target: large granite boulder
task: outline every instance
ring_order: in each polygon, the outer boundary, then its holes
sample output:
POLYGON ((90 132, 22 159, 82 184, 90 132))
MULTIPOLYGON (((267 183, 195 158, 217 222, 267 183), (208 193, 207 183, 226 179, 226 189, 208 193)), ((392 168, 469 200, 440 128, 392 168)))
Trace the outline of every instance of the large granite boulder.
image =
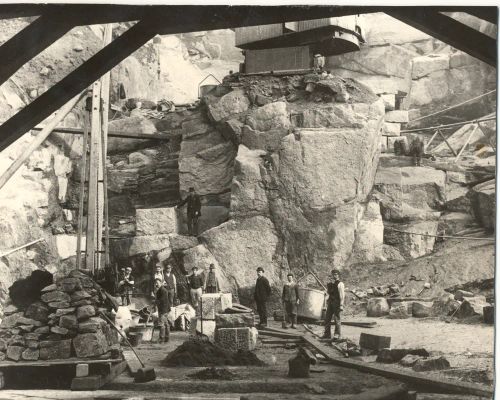
POLYGON ((262 132, 269 131, 273 129, 288 129, 290 126, 290 120, 286 102, 281 101, 267 104, 252 111, 246 118, 246 123, 254 130, 262 132))
POLYGON ((438 221, 420 221, 401 224, 386 223, 384 234, 384 243, 392 246, 398 249, 401 255, 407 258, 417 258, 432 252, 434 247, 435 239, 432 235, 436 235, 439 223, 438 221), (430 235, 432 236, 422 236, 424 235, 430 235))
POLYGON ((170 249, 169 234, 158 234, 160 235, 138 236, 114 240, 111 243, 110 249, 111 255, 118 258, 122 258, 126 256, 133 256, 142 254, 146 254, 152 251, 161 251, 159 250, 171 251, 170 249))
POLYGON ((243 90, 235 90, 228 93, 218 99, 212 96, 209 98, 213 101, 210 101, 207 108, 209 117, 212 121, 217 122, 226 119, 232 115, 246 112, 250 106, 250 102, 243 90))
POLYGON ((245 217, 257 215, 269 215, 269 207, 264 182, 262 175, 265 168, 263 158, 267 152, 260 150, 249 150, 245 145, 239 145, 238 154, 235 160, 234 176, 231 188, 231 206, 230 215, 233 217, 245 217))
POLYGON ((266 272, 266 276, 272 284, 278 285, 280 274, 280 268, 275 259, 278 243, 278 237, 273 224, 269 219, 262 216, 256 216, 238 221, 231 220, 202 234, 201 238, 206 247, 218 262, 220 268, 234 287, 238 288, 238 293, 241 301, 249 302, 251 298, 251 291, 255 283, 256 275, 255 269, 262 267, 266 272))

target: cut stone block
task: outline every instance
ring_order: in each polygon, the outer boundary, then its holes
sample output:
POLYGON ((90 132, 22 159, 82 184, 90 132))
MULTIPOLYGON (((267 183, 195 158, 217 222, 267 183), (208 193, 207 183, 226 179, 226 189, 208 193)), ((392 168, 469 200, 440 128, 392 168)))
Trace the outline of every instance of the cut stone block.
POLYGON ((399 302, 392 305, 389 314, 389 318, 396 319, 401 319, 408 318, 412 316, 412 303, 410 302, 399 302))
POLYGON ((24 360, 31 361, 35 361, 39 359, 39 353, 40 353, 38 349, 28 348, 22 352, 22 359, 24 360))
POLYGON ((430 55, 416 57, 411 61, 413 61, 412 72, 412 79, 418 79, 428 75, 433 72, 443 70, 450 69, 450 56, 445 54, 432 54, 430 55))
POLYGON ((431 302, 413 302, 412 313, 413 317, 420 318, 429 317, 433 315, 433 303, 431 302))
POLYGON ((386 336, 374 335, 365 333, 361 333, 360 336, 359 346, 362 348, 372 350, 381 350, 386 348, 390 348, 391 338, 390 336, 386 336))
POLYGON ((399 137, 400 135, 401 125, 398 123, 385 122, 384 124, 383 135, 393 137, 397 136, 399 137))
POLYGON ((89 372, 89 364, 77 364, 76 367, 76 377, 83 377, 88 376, 89 372))
POLYGON ((200 303, 201 313, 202 319, 214 320, 217 313, 221 313, 227 308, 232 307, 232 297, 231 293, 218 293, 214 294, 203 294, 200 303))
POLYGON ((53 291, 46 293, 41 296, 42 301, 47 302, 45 303, 60 302, 68 302, 70 301, 70 297, 67 293, 60 291, 53 291))
POLYGON ((233 351, 244 350, 251 351, 255 349, 256 340, 258 333, 255 328, 243 327, 238 328, 218 328, 215 335, 215 340, 218 345, 225 349, 233 351))
POLYGON ((48 321, 49 308, 43 303, 39 301, 38 302, 32 303, 26 310, 24 315, 28 318, 39 321, 44 322, 48 321))
POLYGON ((77 308, 77 319, 80 320, 89 318, 95 316, 96 312, 94 306, 90 305, 84 305, 77 308))
POLYGON ((454 299, 460 301, 464 300, 464 298, 469 297, 474 297, 474 293, 463 290, 457 290, 454 296, 454 299))
POLYGON ((6 357, 10 359, 16 361, 20 360, 22 354, 25 349, 23 348, 25 347, 17 346, 10 346, 7 348, 6 357))
POLYGON ((59 321, 59 325, 61 328, 65 328, 69 330, 77 330, 78 328, 78 324, 77 317, 74 315, 62 315, 59 321))
POLYGON ((387 122, 400 123, 408 123, 409 121, 408 111, 406 110, 395 110, 391 111, 388 111, 385 115, 385 121, 387 122))
MULTIPOLYGON (((59 257, 63 260, 76 255, 77 247, 77 235, 72 235, 63 234, 59 235, 55 235, 56 245, 57 250, 59 257)), ((82 235, 81 242, 81 250, 85 252, 86 246, 86 238, 82 235)))
POLYGON ((176 233, 178 230, 178 225, 175 207, 170 207, 166 208, 136 209, 136 235, 146 235, 169 234, 176 233))
POLYGON ((242 313, 240 314, 216 314, 215 316, 216 328, 226 328, 247 327, 254 327, 255 323, 254 313, 242 313))
POLYGON ((211 320, 204 320, 202 321, 198 318, 191 318, 190 334, 194 335, 198 333, 207 336, 209 340, 213 342, 215 337, 216 327, 215 321, 211 320))
POLYGON ((395 94, 381 94, 380 97, 383 100, 386 112, 387 111, 391 111, 395 109, 395 103, 396 101, 395 94))

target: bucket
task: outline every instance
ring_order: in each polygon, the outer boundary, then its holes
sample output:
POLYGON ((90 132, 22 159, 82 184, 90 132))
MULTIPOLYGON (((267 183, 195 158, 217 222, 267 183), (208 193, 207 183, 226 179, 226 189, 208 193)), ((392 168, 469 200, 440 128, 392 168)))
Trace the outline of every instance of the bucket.
POLYGON ((150 323, 151 324, 139 324, 133 327, 130 328, 131 332, 137 333, 141 333, 143 342, 148 342, 152 340, 153 332, 154 328, 154 324, 150 323))
POLYGON ((131 332, 128 334, 128 338, 130 343, 133 347, 136 347, 141 343, 142 339, 142 332, 131 332))
POLYGON ((298 288, 299 293, 300 303, 298 307, 297 313, 298 317, 306 318, 310 319, 319 320, 322 318, 323 311, 326 295, 324 292, 319 290, 306 288, 298 288))
POLYGON ((200 86, 199 91, 199 97, 202 98, 212 90, 218 86, 217 84, 208 84, 200 86))

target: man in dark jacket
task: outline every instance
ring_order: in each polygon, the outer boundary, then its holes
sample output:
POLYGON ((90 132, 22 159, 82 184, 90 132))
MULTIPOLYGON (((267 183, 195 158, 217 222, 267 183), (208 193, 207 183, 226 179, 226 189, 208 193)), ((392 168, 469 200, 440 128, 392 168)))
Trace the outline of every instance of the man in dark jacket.
POLYGON ((254 296, 260 321, 259 326, 260 328, 267 327, 267 312, 266 303, 271 293, 271 288, 269 282, 265 276, 264 278, 264 271, 262 267, 257 268, 257 273, 258 277, 256 282, 254 296))
POLYGON ((291 272, 287 274, 287 283, 283 286, 282 299, 283 303, 285 312, 283 327, 288 328, 286 324, 291 322, 291 328, 296 330, 298 305, 300 304, 298 286, 296 282, 294 282, 293 274, 291 272))
POLYGON ((331 273, 331 281, 327 285, 328 296, 325 320, 325 329, 323 338, 327 339, 331 339, 331 324, 332 318, 334 319, 335 329, 334 339, 341 339, 341 312, 343 311, 345 295, 344 284, 340 279, 340 271, 337 269, 333 269, 331 273))
POLYGON ((188 196, 179 204, 178 204, 176 208, 180 208, 187 203, 187 219, 188 231, 189 235, 198 236, 198 222, 201 215, 201 203, 200 196, 196 194, 194 187, 190 187, 188 196))
POLYGON ((158 278, 155 280, 156 298, 156 305, 158 312, 158 323, 160 328, 160 332, 159 343, 165 343, 169 341, 170 327, 169 328, 168 313, 170 312, 172 305, 170 297, 168 291, 163 284, 162 280, 158 278))

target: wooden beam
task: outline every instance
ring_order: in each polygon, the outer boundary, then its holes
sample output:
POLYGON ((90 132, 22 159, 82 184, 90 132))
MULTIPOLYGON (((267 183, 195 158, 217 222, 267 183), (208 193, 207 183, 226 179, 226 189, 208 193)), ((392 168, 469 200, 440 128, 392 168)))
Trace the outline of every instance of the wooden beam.
MULTIPOLYGON (((136 132, 108 131, 108 137, 126 138, 135 139, 153 140, 168 141, 169 139, 166 135, 161 133, 153 134, 148 134, 136 132)), ((80 135, 84 134, 84 130, 80 128, 56 128, 51 132, 55 133, 76 134, 80 135)), ((44 128, 40 126, 37 126, 31 129, 34 130, 41 130, 44 128)))
POLYGON ((31 155, 46 139, 50 134, 55 126, 60 123, 63 118, 68 114, 83 96, 85 94, 81 93, 80 95, 76 96, 67 103, 60 111, 32 141, 24 150, 20 156, 13 162, 0 178, 0 190, 4 186, 15 173, 31 155))
POLYGON ((339 358, 333 348, 330 347, 309 335, 305 334, 303 339, 329 360, 333 364, 361 371, 394 379, 414 385, 420 388, 424 388, 429 390, 447 393, 454 393, 484 396, 490 398, 493 394, 493 389, 484 385, 469 383, 442 378, 435 378, 434 376, 385 365, 381 365, 345 358, 339 358))
POLYGON ((0 85, 2 84, 20 68, 27 62, 37 55, 65 34, 77 24, 73 18, 68 18, 62 21, 55 21, 48 15, 42 15, 0 46, 0 60, 2 60, 2 68, 0 68, 0 85))
POLYGON ((446 43, 475 57, 484 62, 495 67, 497 62, 497 51, 496 40, 447 16, 433 10, 425 8, 401 7, 396 7, 390 11, 386 11, 387 14, 446 43))
POLYGON ((20 137, 34 126, 41 122, 77 94, 81 92, 98 79, 106 72, 115 66, 153 37, 156 33, 156 26, 149 20, 144 20, 139 22, 103 49, 98 52, 86 62, 78 67, 64 78, 0 126, 0 152, 20 137))

